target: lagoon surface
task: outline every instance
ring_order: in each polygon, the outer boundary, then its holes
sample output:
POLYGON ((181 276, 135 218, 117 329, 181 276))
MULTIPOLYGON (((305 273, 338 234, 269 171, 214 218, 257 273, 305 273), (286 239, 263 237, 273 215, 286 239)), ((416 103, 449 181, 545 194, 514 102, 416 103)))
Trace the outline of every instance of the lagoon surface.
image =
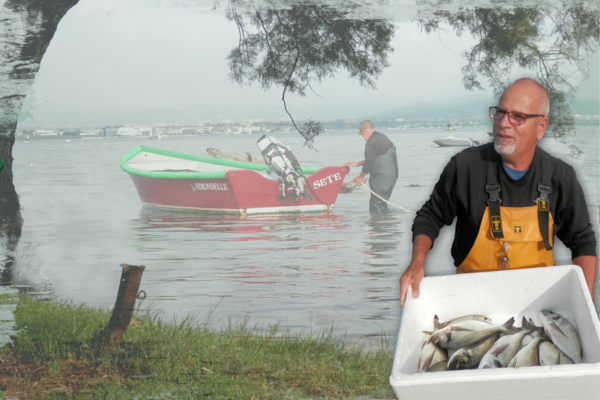
MULTIPOLYGON (((411 259, 411 226, 414 216, 395 209, 388 215, 371 215, 368 211, 368 193, 362 188, 350 194, 340 194, 332 213, 277 216, 225 217, 187 213, 170 213, 144 209, 129 176, 119 168, 119 159, 139 144, 202 155, 208 147, 259 154, 256 142, 260 134, 164 137, 160 140, 136 139, 54 140, 19 142, 14 145, 14 181, 21 200, 24 224, 15 267, 15 283, 33 285, 35 290, 51 292, 58 299, 108 308, 113 307, 117 292, 122 263, 147 266, 140 287, 148 294, 141 306, 170 320, 194 313, 199 324, 209 319, 214 326, 249 317, 249 324, 264 327, 279 322, 282 328, 317 331, 334 325, 338 332, 357 338, 376 338, 383 333, 395 338, 400 316, 398 279, 411 259)), ((390 201, 412 210, 418 210, 427 199, 444 165, 461 147, 432 147, 432 139, 452 134, 486 142, 488 127, 459 128, 450 132, 438 128, 393 130, 381 129, 395 144, 399 152, 400 176, 390 201)), ((599 123, 577 125, 577 135, 572 142, 584 152, 577 158, 571 158, 567 146, 553 139, 542 139, 540 146, 574 166, 586 194, 593 225, 597 230, 599 210, 599 123)), ((273 135, 290 147, 303 166, 341 165, 347 161, 363 160, 364 143, 356 128, 352 131, 327 131, 315 141, 316 152, 302 146, 303 139, 295 132, 277 133, 273 135)), ((455 269, 449 252, 454 229, 445 228, 426 261, 427 275, 452 274, 455 269)), ((555 254, 557 264, 570 264, 570 252, 561 244, 557 244, 555 254)), ((361 171, 354 167, 345 180, 353 178, 361 171)))

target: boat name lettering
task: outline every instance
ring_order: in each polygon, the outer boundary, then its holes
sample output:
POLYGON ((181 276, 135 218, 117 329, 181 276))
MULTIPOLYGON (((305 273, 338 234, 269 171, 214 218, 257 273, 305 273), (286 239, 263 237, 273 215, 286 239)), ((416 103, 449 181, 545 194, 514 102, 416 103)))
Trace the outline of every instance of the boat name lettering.
POLYGON ((229 190, 229 189, 226 183, 190 183, 190 185, 195 193, 196 190, 229 190))
POLYGON ((314 189, 317 189, 321 187, 342 179, 340 173, 335 173, 337 174, 330 175, 325 178, 318 180, 314 181, 313 184, 314 189))

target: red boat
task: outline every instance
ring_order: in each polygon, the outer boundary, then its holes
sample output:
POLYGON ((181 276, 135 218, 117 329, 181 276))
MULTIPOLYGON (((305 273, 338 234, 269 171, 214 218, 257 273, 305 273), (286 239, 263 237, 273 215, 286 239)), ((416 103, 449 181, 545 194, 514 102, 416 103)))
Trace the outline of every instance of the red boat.
POLYGON ((349 167, 302 168, 298 173, 306 187, 305 193, 298 197, 298 192, 284 185, 283 180, 271 171, 267 165, 225 160, 170 151, 144 146, 140 146, 125 155, 120 162, 121 168, 130 175, 144 206, 175 210, 246 214, 288 213, 301 212, 321 212, 330 211, 334 205, 345 176, 349 171, 349 167))

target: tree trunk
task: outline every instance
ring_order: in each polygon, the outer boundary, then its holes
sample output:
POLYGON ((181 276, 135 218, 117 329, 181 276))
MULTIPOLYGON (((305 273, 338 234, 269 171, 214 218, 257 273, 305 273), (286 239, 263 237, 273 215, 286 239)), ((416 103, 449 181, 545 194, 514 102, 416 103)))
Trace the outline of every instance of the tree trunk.
POLYGON ((14 135, 0 135, 0 156, 4 160, 5 166, 0 172, 0 235, 4 249, 4 255, 3 268, 0 274, 0 285, 10 285, 13 283, 12 268, 14 261, 14 252, 18 244, 21 233, 22 222, 19 200, 12 181, 13 176, 12 171, 12 148, 15 139, 14 135))
POLYGON ((23 222, 20 211, 19 199, 13 183, 13 164, 12 149, 15 139, 15 132, 24 101, 39 69, 42 58, 56 30, 58 24, 67 11, 79 1, 77 0, 6 0, 0 9, 0 155, 6 164, 0 174, 0 237, 3 242, 5 262, 0 275, 0 285, 12 284, 12 265, 14 261, 14 253, 19 241, 23 222))

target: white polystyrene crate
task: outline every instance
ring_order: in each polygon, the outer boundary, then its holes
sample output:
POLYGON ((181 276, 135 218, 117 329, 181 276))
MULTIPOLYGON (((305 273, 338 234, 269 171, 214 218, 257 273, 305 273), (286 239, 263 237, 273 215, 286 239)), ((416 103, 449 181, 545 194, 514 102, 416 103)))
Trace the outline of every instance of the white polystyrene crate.
POLYGON ((600 399, 600 323, 581 270, 578 266, 558 266, 552 267, 455 275, 423 278, 419 299, 413 299, 410 290, 403 308, 390 381, 391 385, 399 400, 504 399, 516 400, 551 399, 600 399), (537 326, 542 326, 537 313, 541 310, 553 310, 568 318, 577 330, 581 342, 583 357, 581 364, 573 365, 475 370, 449 371, 430 373, 417 373, 417 367, 424 336, 421 331, 431 329, 434 315, 439 315, 440 322, 471 314, 481 314, 492 318, 494 324, 501 324, 515 316, 515 326, 521 326, 521 317, 532 318, 537 326))

